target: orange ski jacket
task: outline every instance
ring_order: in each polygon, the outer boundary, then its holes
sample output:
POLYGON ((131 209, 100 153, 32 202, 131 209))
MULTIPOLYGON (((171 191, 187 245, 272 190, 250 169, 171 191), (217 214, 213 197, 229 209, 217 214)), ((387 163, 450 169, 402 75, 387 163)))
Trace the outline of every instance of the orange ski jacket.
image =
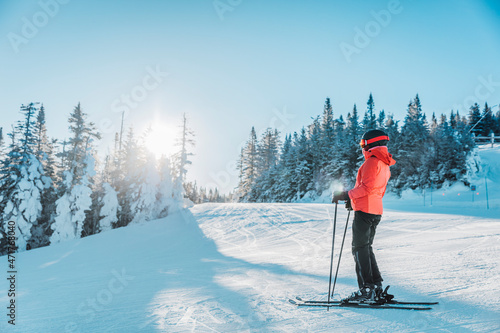
POLYGON ((383 209, 382 199, 386 190, 386 186, 391 174, 389 167, 396 163, 386 146, 377 146, 363 152, 365 161, 358 170, 355 187, 348 192, 353 210, 378 215, 382 215, 383 209))

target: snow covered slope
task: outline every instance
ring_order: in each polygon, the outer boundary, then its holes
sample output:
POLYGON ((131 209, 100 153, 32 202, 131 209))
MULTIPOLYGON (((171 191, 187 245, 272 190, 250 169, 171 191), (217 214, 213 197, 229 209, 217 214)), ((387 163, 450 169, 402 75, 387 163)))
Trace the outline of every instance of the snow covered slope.
MULTIPOLYGON (((378 230, 375 247, 385 282, 392 285, 391 289, 400 299, 440 301, 439 305, 429 312, 384 311, 365 309, 310 309, 298 308, 288 303, 288 298, 298 296, 305 298, 327 299, 333 204, 203 204, 156 221, 106 232, 79 240, 17 254, 18 277, 17 316, 15 328, 7 324, 5 313, 0 323, 0 332, 292 332, 351 332, 355 331, 398 332, 444 331, 449 332, 490 332, 500 330, 500 288, 498 283, 500 247, 500 219, 478 218, 457 215, 414 213, 387 211, 378 230)), ((347 295, 355 289, 354 269, 349 247, 350 231, 349 227, 335 298, 347 295)), ((338 209, 336 255, 338 252, 347 214, 344 209, 338 209)), ((4 277, 0 282, 0 304, 6 314, 7 294, 7 281, 4 277)), ((6 257, 2 257, 6 271, 6 257)))

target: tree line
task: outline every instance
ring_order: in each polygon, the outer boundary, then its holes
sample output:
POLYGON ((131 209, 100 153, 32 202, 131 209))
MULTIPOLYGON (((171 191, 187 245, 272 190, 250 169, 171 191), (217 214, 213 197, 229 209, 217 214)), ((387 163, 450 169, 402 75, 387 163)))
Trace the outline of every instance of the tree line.
POLYGON ((182 127, 182 136, 179 140, 179 152, 170 159, 165 156, 158 159, 144 147, 144 143, 149 131, 138 136, 131 126, 126 133, 116 133, 113 148, 101 161, 98 157, 96 143, 101 137, 93 124, 87 120, 87 116, 79 103, 70 114, 68 120, 70 135, 68 140, 61 141, 49 138, 45 121, 46 109, 38 103, 30 103, 20 107, 21 118, 5 138, 0 127, 0 255, 6 254, 8 245, 7 224, 15 220, 16 242, 17 250, 22 251, 68 240, 92 235, 107 230, 166 216, 170 211, 183 205, 186 170, 189 160, 189 148, 194 144, 192 131, 188 129, 185 115, 182 127))
POLYGON ((390 136, 389 149, 398 163, 391 168, 392 175, 387 190, 400 194, 407 189, 441 188, 444 184, 460 181, 468 184, 472 175, 479 170, 479 159, 471 133, 478 135, 488 135, 492 132, 500 133, 500 110, 495 115, 486 102, 482 111, 477 103, 471 106, 469 114, 463 116, 452 110, 449 115, 442 114, 437 116, 433 113, 429 120, 423 111, 418 93, 409 103, 404 121, 395 120, 393 115, 387 115, 383 109, 376 113, 373 95, 369 94, 366 110, 361 120, 356 104, 345 118, 341 113, 335 118, 330 98, 326 98, 322 114, 313 119, 312 123, 291 134, 286 134, 282 143, 280 133, 275 129, 268 128, 259 139, 253 126, 249 138, 241 152, 238 161, 239 181, 236 191, 239 202, 291 202, 306 198, 315 199, 326 192, 330 193, 334 183, 348 189, 354 187, 357 171, 364 159, 361 153, 359 143, 363 133, 371 129, 382 129, 390 136))

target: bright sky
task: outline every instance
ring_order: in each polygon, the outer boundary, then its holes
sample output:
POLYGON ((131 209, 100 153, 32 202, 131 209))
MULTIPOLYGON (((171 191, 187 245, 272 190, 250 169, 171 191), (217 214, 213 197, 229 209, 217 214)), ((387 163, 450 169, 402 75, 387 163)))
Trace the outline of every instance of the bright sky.
POLYGON ((187 113, 197 142, 188 176, 200 185, 217 186, 224 192, 230 191, 238 183, 234 163, 253 125, 259 133, 267 127, 278 127, 283 134, 298 131, 322 111, 325 98, 331 97, 336 117, 348 114, 355 102, 360 112, 364 113, 369 93, 373 93, 376 108, 403 120, 409 100, 419 93, 424 111, 430 118, 432 112, 449 114, 451 109, 460 110, 463 115, 472 102, 495 104, 500 102, 500 8, 498 1, 447 0, 441 1, 393 0, 389 1, 203 0, 149 1, 0 0, 0 125, 6 133, 19 118, 19 105, 35 101, 43 102, 46 109, 49 135, 61 139, 68 137, 67 118, 78 101, 105 136, 98 146, 102 153, 109 149, 115 131, 119 129, 121 111, 126 110, 125 127, 133 126, 139 134, 149 125, 166 135, 157 135, 165 143, 154 147, 169 152, 174 130, 181 121, 183 113, 187 113))

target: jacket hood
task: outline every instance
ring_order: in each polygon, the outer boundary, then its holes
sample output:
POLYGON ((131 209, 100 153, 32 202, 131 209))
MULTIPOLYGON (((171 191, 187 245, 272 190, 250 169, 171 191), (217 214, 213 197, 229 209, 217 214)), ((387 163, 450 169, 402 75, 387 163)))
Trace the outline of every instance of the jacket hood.
POLYGON ((385 146, 377 146, 372 148, 367 151, 363 151, 363 156, 364 154, 365 159, 367 159, 373 156, 377 158, 386 164, 390 166, 394 165, 397 162, 392 158, 392 154, 388 153, 388 148, 385 146))

